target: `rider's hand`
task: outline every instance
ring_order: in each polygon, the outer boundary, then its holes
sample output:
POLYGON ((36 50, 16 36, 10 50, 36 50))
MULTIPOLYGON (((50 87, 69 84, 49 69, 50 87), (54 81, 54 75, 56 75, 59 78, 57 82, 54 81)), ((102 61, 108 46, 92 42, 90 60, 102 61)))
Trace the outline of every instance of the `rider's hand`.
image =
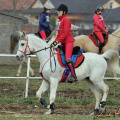
POLYGON ((107 29, 106 27, 105 32, 108 32, 108 28, 107 29))
POLYGON ((58 43, 59 42, 55 41, 49 46, 51 47, 55 47, 58 43))

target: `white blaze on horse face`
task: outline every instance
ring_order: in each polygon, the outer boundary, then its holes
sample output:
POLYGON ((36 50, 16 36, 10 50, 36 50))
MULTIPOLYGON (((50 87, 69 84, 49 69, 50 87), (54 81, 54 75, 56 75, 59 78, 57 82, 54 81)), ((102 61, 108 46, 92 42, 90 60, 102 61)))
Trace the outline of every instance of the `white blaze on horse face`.
POLYGON ((25 58, 24 54, 26 47, 27 41, 20 40, 18 46, 18 50, 16 56, 17 59, 22 60, 23 60, 24 56, 25 58))

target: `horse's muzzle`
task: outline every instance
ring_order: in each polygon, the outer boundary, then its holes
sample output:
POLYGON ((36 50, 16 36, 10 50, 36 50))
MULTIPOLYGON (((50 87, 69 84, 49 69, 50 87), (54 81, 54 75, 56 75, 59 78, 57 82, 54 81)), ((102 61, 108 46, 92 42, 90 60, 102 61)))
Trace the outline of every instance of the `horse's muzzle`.
POLYGON ((17 55, 16 56, 17 60, 18 60, 22 61, 24 56, 22 55, 21 57, 17 55))

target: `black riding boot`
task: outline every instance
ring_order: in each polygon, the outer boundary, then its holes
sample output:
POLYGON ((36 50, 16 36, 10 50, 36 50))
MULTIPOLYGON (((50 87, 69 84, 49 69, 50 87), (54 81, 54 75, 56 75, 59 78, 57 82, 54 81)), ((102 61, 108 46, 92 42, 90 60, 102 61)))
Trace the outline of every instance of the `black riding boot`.
POLYGON ((104 45, 105 44, 100 42, 99 47, 99 53, 97 54, 101 54, 102 49, 104 45))

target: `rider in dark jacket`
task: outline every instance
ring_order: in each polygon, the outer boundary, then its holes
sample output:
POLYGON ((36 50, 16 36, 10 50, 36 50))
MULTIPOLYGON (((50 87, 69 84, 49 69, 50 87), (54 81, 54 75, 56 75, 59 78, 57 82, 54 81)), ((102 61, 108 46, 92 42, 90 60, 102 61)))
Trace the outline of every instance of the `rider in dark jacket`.
POLYGON ((49 5, 45 5, 44 7, 44 11, 40 14, 39 25, 38 31, 41 36, 43 40, 46 40, 47 35, 46 37, 46 35, 51 33, 50 24, 49 26, 50 21, 50 17, 49 13, 51 12, 51 6, 49 5))

